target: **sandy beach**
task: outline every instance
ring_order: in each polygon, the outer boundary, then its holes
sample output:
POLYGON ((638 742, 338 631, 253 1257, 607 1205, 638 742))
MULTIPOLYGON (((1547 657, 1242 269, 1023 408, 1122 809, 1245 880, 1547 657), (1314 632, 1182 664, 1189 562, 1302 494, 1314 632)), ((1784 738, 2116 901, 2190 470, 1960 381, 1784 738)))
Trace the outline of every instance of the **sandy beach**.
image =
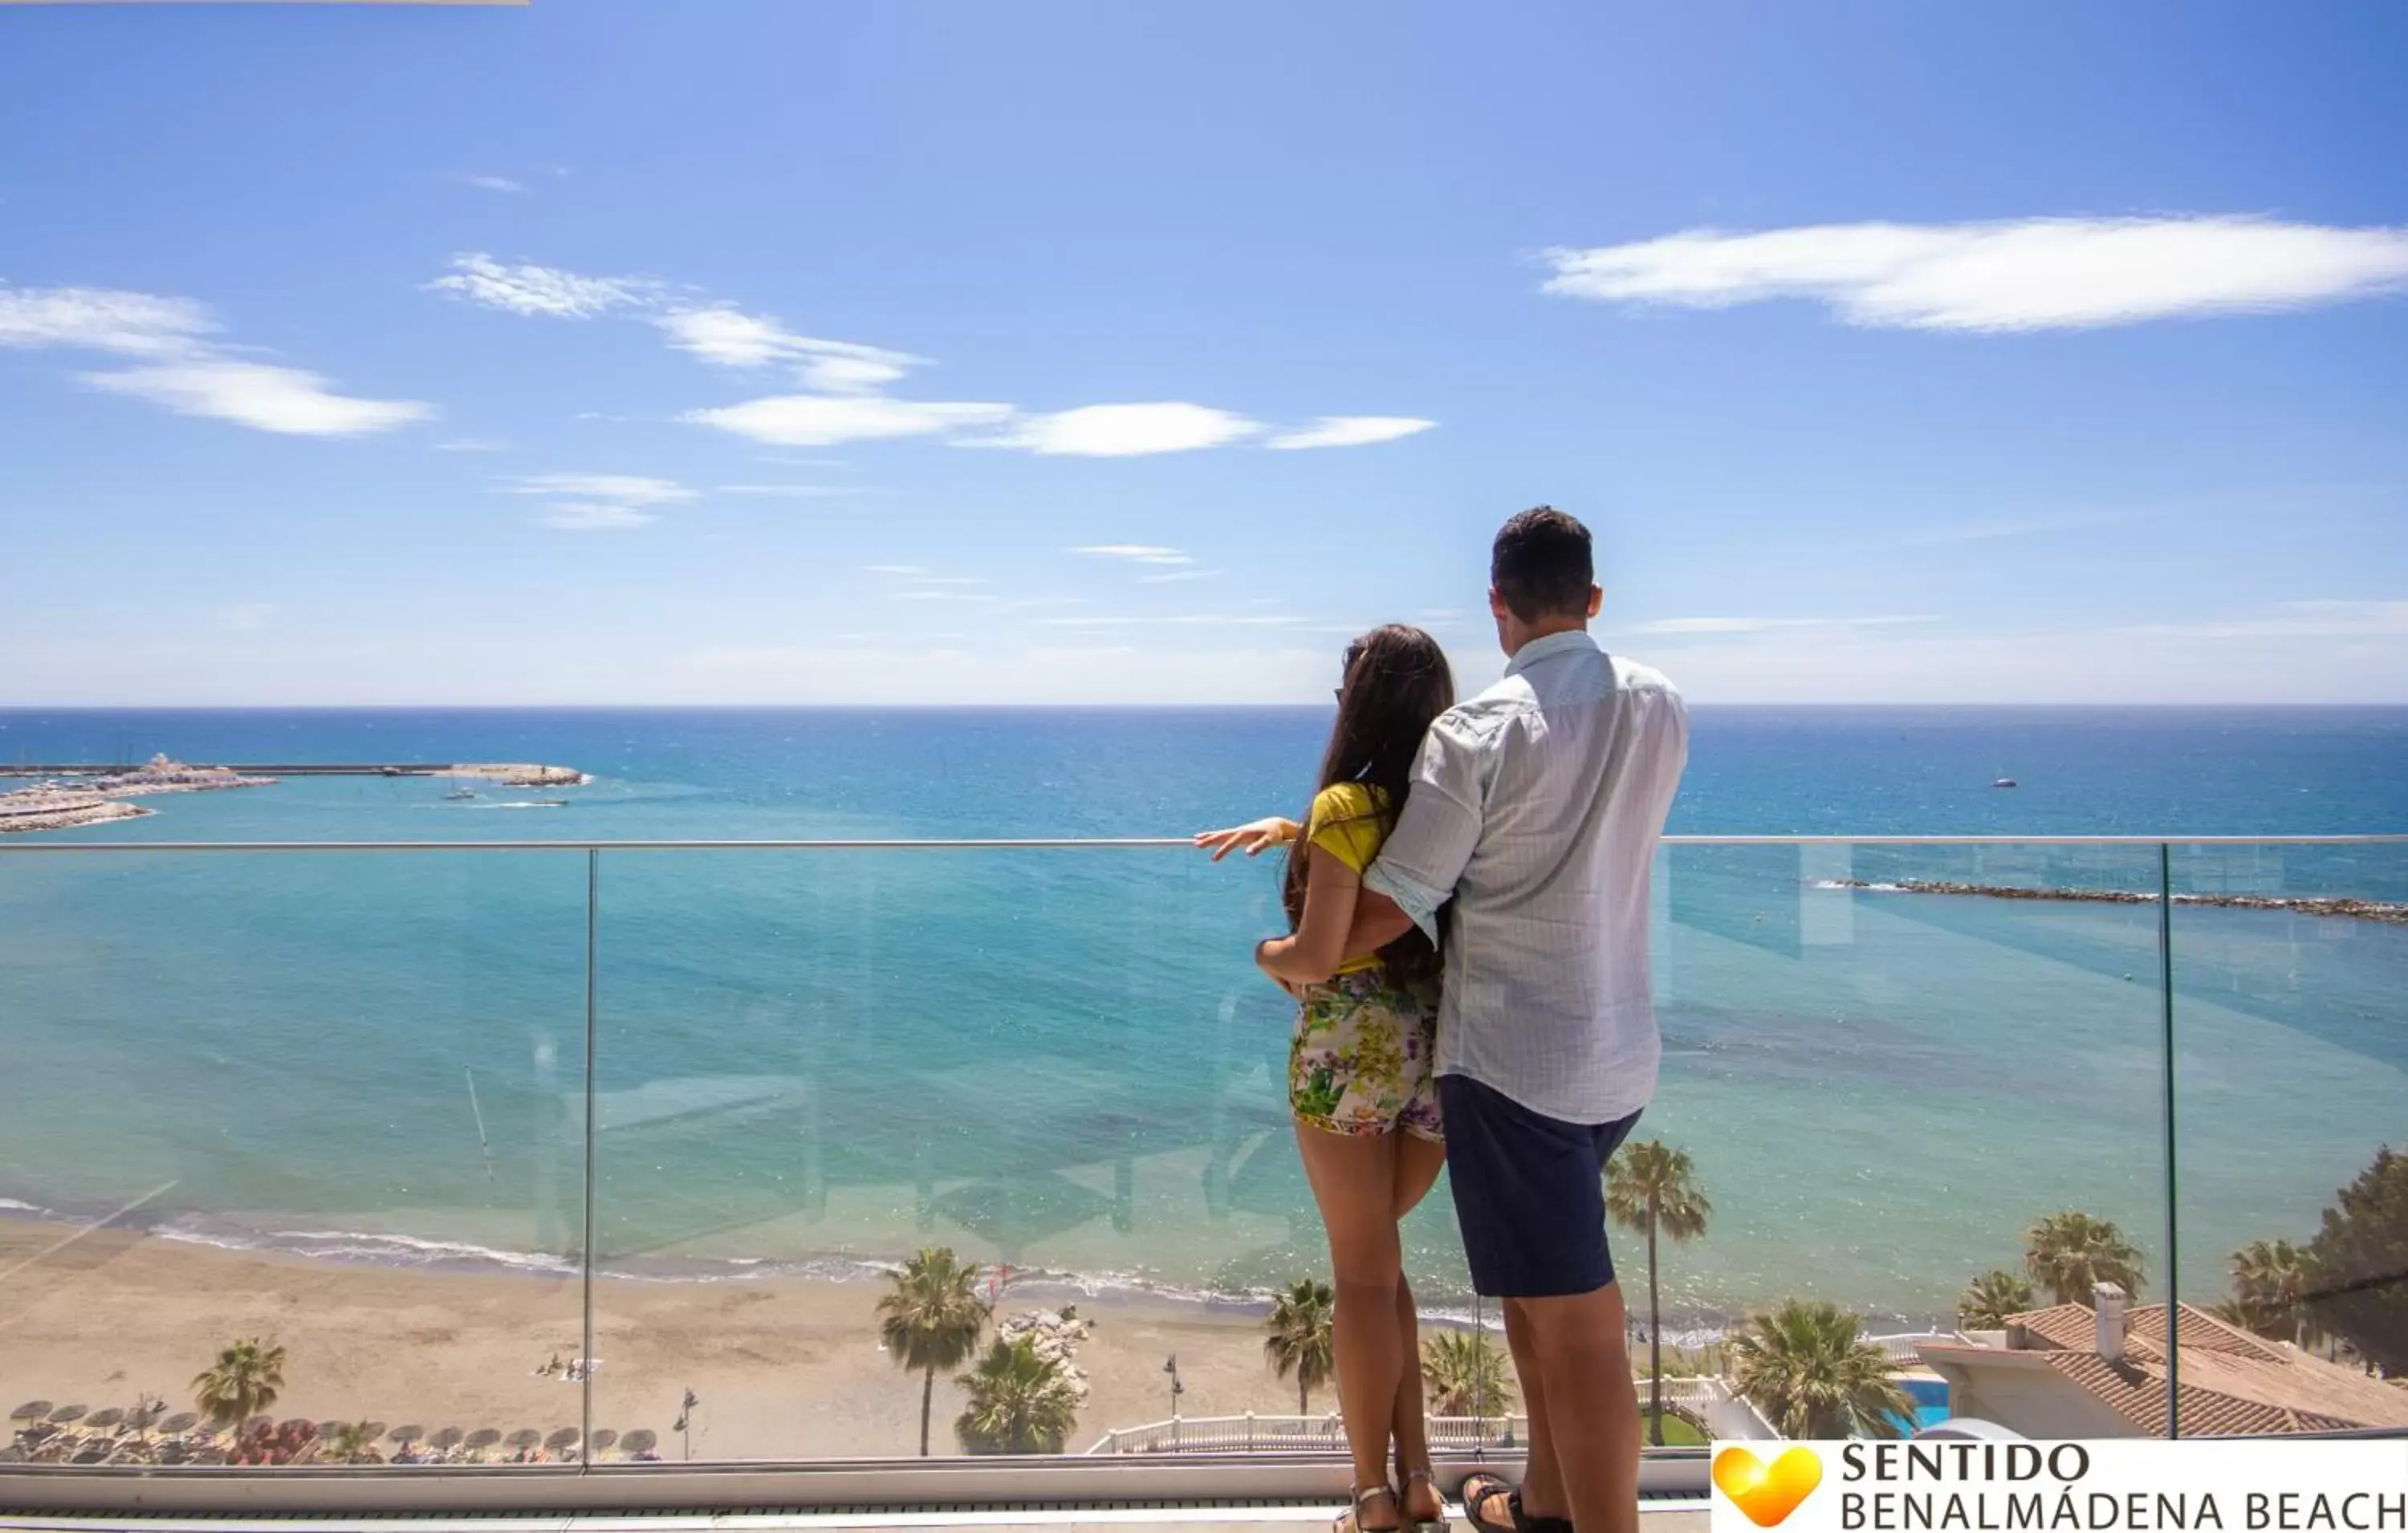
MULTIPOLYGON (((287 1348, 286 1386, 273 1415, 551 1432, 580 1421, 579 1388, 536 1368, 580 1353, 581 1292, 574 1281, 533 1275, 389 1268, 219 1248, 112 1230, 90 1233, 35 1220, 0 1219, 0 1411, 34 1398, 101 1408, 132 1405, 139 1391, 164 1397, 170 1411, 191 1409, 191 1381, 227 1341, 256 1336, 287 1348)), ((681 1456, 672 1426, 684 1390, 696 1394, 692 1453, 697 1458, 876 1456, 916 1454, 919 1386, 879 1348, 873 1309, 883 1284, 876 1281, 767 1280, 676 1282, 605 1279, 596 1290, 595 1427, 659 1432, 664 1458, 681 1456)), ((1111 1428, 1161 1420, 1168 1414, 1165 1357, 1178 1355, 1186 1416, 1294 1412, 1297 1396, 1264 1365, 1258 1318, 1177 1301, 1115 1298, 1079 1304, 1095 1331, 1075 1354, 1094 1391, 1068 1447, 1082 1453, 1111 1428)), ((939 1376, 931 1451, 953 1454, 960 1392, 939 1376)), ((1057 1305, 1054 1294, 1017 1302, 1007 1288, 998 1315, 1057 1305)))

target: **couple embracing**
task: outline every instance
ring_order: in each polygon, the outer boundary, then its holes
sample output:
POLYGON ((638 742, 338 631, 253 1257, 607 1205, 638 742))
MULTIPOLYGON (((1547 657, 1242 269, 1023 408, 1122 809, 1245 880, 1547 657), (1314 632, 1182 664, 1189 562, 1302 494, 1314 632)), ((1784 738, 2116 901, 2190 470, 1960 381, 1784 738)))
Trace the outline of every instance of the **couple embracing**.
POLYGON ((1347 647, 1336 724, 1304 823, 1275 818, 1197 837, 1215 855, 1289 846, 1283 893, 1292 933, 1259 944, 1257 965, 1298 999, 1289 1087, 1303 1163, 1328 1232, 1336 1297, 1334 1353, 1355 1492, 1340 1528, 1430 1530, 1444 1523, 1425 1427, 1414 1299, 1403 1272, 1398 1224, 1447 1169, 1474 1287, 1498 1300, 1530 1425, 1527 1467, 1519 1488, 1480 1474, 1464 1485, 1465 1509, 1477 1527, 1532 1533, 1634 1533, 1641 1431, 1620 1297, 1607 1243, 1602 1171, 1654 1093, 1659 1048, 1649 987, 1647 925, 1652 859, 1687 753, 1682 698, 1659 673, 1601 652, 1585 632, 1600 603, 1587 529, 1545 506, 1511 518, 1493 544, 1490 605, 1509 666, 1500 683, 1458 705, 1445 656, 1426 633, 1398 624, 1375 629, 1347 647))

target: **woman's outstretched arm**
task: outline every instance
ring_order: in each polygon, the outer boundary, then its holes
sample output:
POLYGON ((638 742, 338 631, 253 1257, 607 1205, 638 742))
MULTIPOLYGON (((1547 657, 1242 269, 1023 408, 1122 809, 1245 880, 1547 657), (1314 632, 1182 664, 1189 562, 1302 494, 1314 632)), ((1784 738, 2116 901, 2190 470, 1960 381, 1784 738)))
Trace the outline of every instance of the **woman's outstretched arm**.
POLYGON ((1212 861, 1219 862, 1232 850, 1242 850, 1250 857, 1258 856, 1262 852, 1292 843, 1301 832, 1301 827, 1293 820, 1273 816, 1238 826, 1197 833, 1193 838, 1197 847, 1211 850, 1212 861))

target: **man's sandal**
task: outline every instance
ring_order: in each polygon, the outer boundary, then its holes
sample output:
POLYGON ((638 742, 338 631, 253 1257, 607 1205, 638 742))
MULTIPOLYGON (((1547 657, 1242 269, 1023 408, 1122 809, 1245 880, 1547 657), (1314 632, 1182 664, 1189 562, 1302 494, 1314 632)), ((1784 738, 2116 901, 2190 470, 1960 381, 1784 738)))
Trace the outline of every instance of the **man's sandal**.
POLYGON ((1467 1478, 1461 1492, 1468 1519, 1483 1533, 1573 1533, 1570 1518, 1527 1515, 1524 1511, 1520 1492, 1496 1476, 1481 1473, 1467 1478), (1507 1513, 1507 1520, 1498 1520, 1494 1512, 1500 1499, 1507 1513))
POLYGON ((1362 1521, 1362 1513, 1369 1504, 1383 1496, 1396 1502, 1401 1519, 1401 1502, 1393 1487, 1382 1483, 1354 1489, 1352 1494, 1352 1506, 1332 1521, 1333 1533, 1400 1533, 1400 1524, 1384 1528, 1367 1528, 1362 1521))

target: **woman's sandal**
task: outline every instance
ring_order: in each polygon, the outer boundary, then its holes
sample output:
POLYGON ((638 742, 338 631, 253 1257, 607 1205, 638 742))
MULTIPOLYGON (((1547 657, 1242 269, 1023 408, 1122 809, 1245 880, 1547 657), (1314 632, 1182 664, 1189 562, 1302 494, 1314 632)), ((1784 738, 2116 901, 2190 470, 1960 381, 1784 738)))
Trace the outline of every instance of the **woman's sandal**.
POLYGON ((1367 1505, 1379 1497, 1385 1497, 1396 1502, 1401 1519, 1401 1502, 1393 1487, 1382 1483, 1353 1490, 1351 1507, 1332 1521, 1333 1533, 1400 1533, 1401 1524, 1383 1528, 1367 1527, 1362 1521, 1362 1513, 1367 1505))
POLYGON ((1438 1495, 1431 1474, 1428 1470, 1412 1470, 1404 1476, 1404 1488, 1407 1493, 1417 1483, 1428 1488, 1440 1509, 1439 1515, 1433 1518, 1414 1518, 1406 1510, 1405 1496, 1399 1495, 1398 1507, 1405 1533, 1447 1533, 1448 1524, 1445 1517, 1443 1497, 1438 1495))
POLYGON ((1524 1512, 1519 1491, 1496 1476, 1482 1473, 1469 1476, 1463 1484, 1461 1495, 1468 1519, 1483 1533, 1573 1533, 1570 1518, 1530 1516, 1524 1512), (1490 1511, 1501 1497, 1510 1520, 1498 1521, 1490 1511))

